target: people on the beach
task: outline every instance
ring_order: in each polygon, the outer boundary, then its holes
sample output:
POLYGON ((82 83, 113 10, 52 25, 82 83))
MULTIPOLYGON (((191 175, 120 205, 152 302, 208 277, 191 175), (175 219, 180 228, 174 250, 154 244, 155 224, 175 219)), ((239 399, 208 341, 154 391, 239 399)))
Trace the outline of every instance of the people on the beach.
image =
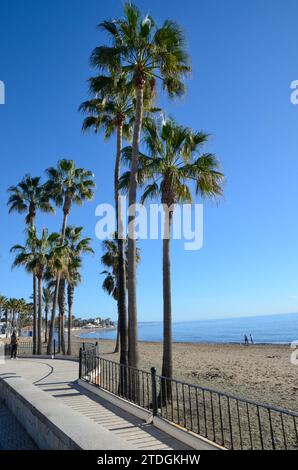
POLYGON ((244 344, 247 345, 251 344, 252 346, 254 343, 254 341, 251 333, 249 336, 249 339, 248 337, 245 333, 244 338, 244 344))
POLYGON ((18 340, 17 336, 15 331, 13 331, 11 338, 11 359, 16 359, 17 356, 18 340))

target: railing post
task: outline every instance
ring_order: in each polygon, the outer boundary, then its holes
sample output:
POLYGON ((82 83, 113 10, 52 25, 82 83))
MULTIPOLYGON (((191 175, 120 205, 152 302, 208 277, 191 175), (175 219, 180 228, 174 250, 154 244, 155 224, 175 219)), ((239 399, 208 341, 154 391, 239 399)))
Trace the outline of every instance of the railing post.
POLYGON ((79 379, 81 379, 82 375, 82 348, 80 348, 79 353, 79 379))
POLYGON ((157 416, 158 410, 158 400, 157 395, 156 376, 156 368, 152 367, 151 370, 151 376, 152 394, 152 402, 153 416, 157 416))

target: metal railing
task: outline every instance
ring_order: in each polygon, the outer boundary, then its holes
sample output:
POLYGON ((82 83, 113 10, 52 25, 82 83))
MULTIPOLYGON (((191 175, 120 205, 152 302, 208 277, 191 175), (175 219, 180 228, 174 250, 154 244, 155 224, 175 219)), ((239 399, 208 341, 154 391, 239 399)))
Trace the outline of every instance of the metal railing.
MULTIPOLYGON (((17 349, 17 356, 20 357, 33 356, 33 341, 19 341, 17 349)), ((84 343, 77 341, 72 341, 72 356, 79 357, 80 349, 86 350, 91 349, 97 346, 97 343, 84 343)), ((5 344, 4 349, 5 357, 11 357, 12 346, 11 344, 5 344)), ((53 342, 53 356, 55 357, 61 354, 61 350, 59 353, 58 348, 57 342, 55 339, 53 342)), ((47 343, 42 343, 42 350, 41 355, 47 355, 47 343)), ((67 341, 66 343, 66 352, 67 350, 67 341)))
POLYGON ((79 376, 88 382, 99 386, 103 389, 127 400, 143 408, 148 409, 152 409, 152 377, 150 373, 142 370, 126 366, 104 359, 96 354, 96 348, 91 348, 85 351, 81 350, 80 357, 80 369, 79 376))
POLYGON ((157 375, 155 367, 151 369, 151 373, 139 369, 135 369, 103 358, 98 355, 96 348, 92 348, 87 351, 80 350, 80 378, 113 394, 121 397, 143 408, 152 410, 153 415, 159 416, 211 441, 231 450, 277 450, 298 449, 298 413, 284 409, 262 404, 225 393, 157 375))

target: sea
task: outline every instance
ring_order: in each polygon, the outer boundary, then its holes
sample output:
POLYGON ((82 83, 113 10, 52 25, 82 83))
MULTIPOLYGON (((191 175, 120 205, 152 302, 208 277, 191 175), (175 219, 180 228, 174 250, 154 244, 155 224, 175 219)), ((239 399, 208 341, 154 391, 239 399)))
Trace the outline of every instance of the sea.
MULTIPOLYGON (((245 333, 247 336, 251 335, 255 344, 288 344, 298 340, 298 313, 282 314, 221 319, 217 320, 206 320, 178 322, 173 322, 173 342, 206 343, 243 343, 245 333)), ((163 326, 162 322, 140 322, 138 326, 138 336, 140 341, 153 342, 161 342, 163 335, 163 326)), ((116 330, 110 331, 94 331, 82 334, 80 338, 97 339, 116 339, 116 330)))

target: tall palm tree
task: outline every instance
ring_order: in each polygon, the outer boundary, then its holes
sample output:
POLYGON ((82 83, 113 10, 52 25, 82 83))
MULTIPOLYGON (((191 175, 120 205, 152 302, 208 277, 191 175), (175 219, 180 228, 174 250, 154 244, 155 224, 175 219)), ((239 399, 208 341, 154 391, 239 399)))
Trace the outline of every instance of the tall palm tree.
MULTIPOLYGON (((119 197, 119 184, 121 165, 121 155, 123 144, 123 139, 127 140, 131 138, 135 114, 135 98, 134 87, 132 83, 127 81, 125 73, 115 74, 108 76, 100 75, 89 79, 91 93, 97 97, 85 102, 80 106, 80 110, 88 114, 83 123, 83 131, 93 129, 96 133, 103 129, 105 139, 109 138, 116 133, 116 154, 114 174, 114 193, 116 213, 116 231, 119 235, 118 240, 118 248, 119 258, 118 262, 117 287, 118 294, 117 299, 119 315, 118 327, 121 345, 120 350, 120 364, 128 365, 128 341, 127 334, 128 330, 127 319, 126 294, 126 276, 124 258, 124 240, 121 199, 119 197)), ((148 86, 145 91, 144 100, 144 121, 149 122, 152 114, 160 111, 160 109, 153 106, 153 100, 154 96, 148 86)))
MULTIPOLYGON (((28 173, 17 186, 11 186, 8 190, 10 196, 8 201, 9 213, 16 212, 21 214, 25 213, 26 215, 25 222, 27 226, 31 227, 35 226, 36 215, 38 210, 45 213, 54 212, 53 208, 49 201, 49 196, 43 185, 40 183, 41 179, 40 177, 31 177, 28 173)), ((36 278, 33 274, 33 354, 36 354, 37 334, 36 336, 37 328, 37 301, 36 278)))
POLYGON ((46 268, 53 260, 55 256, 60 255, 60 251, 58 247, 58 243, 60 240, 60 234, 56 233, 49 234, 47 229, 42 230, 42 235, 40 239, 37 237, 35 229, 30 229, 28 238, 25 246, 15 245, 10 251, 18 253, 14 261, 13 266, 17 266, 24 265, 27 271, 33 273, 37 277, 38 283, 38 317, 37 340, 37 354, 41 355, 42 349, 42 339, 41 335, 42 327, 42 307, 43 293, 42 284, 46 268))
MULTIPOLYGON (((80 205, 84 202, 92 199, 95 186, 93 173, 82 168, 77 168, 73 160, 62 159, 58 163, 57 168, 52 167, 47 169, 48 181, 45 186, 51 198, 58 206, 62 206, 63 210, 63 221, 61 231, 61 245, 64 245, 65 235, 67 225, 67 221, 73 204, 80 205)), ((52 348, 53 344, 56 310, 58 300, 60 277, 61 271, 58 271, 56 281, 53 302, 49 335, 48 354, 52 354, 52 348)))
POLYGON ((93 128, 96 133, 102 129, 106 140, 116 132, 116 154, 114 174, 114 192, 116 215, 116 230, 119 235, 118 240, 118 246, 119 258, 117 279, 118 291, 117 303, 120 314, 119 319, 119 326, 121 334, 121 346, 120 363, 126 365, 128 362, 127 314, 126 299, 126 279, 124 257, 123 225, 121 201, 119 197, 119 185, 121 162, 121 155, 123 143, 123 138, 128 139, 131 133, 131 124, 134 114, 134 107, 132 99, 132 86, 126 81, 125 74, 106 76, 101 75, 90 79, 90 91, 97 97, 84 103, 80 106, 80 110, 88 114, 83 123, 83 132, 93 128))
MULTIPOLYGON (((58 354, 62 351, 65 355, 65 335, 64 331, 65 317, 65 284, 68 276, 69 264, 69 258, 70 254, 66 241, 61 247, 61 254, 60 263, 51 263, 48 267, 45 273, 45 281, 47 282, 47 286, 52 292, 52 300, 51 307, 53 308, 57 283, 57 277, 59 276, 58 292, 56 302, 56 306, 59 310, 58 318, 55 318, 54 330, 57 329, 57 350, 58 354)), ((51 326, 51 322, 48 328, 48 346, 47 350, 49 350, 49 333, 51 326)))
POLYGON ((53 298, 53 294, 52 289, 48 287, 44 287, 43 290, 43 299, 45 318, 45 331, 44 342, 47 343, 48 341, 48 324, 49 312, 52 304, 53 298))
MULTIPOLYGON (((172 313, 171 290, 170 251, 170 238, 174 207, 178 203, 192 202, 191 185, 194 184, 196 193, 205 198, 212 198, 221 196, 224 176, 219 170, 219 163, 213 154, 207 153, 201 153, 202 146, 207 140, 207 135, 201 132, 194 132, 190 129, 176 124, 172 119, 159 125, 148 126, 145 132, 144 143, 148 150, 148 155, 143 154, 139 156, 138 182, 142 185, 146 184, 142 199, 142 203, 148 198, 160 198, 166 212, 165 217, 163 244, 163 300, 164 330, 162 376, 171 378, 173 369, 172 360, 172 313)), ((131 164, 132 156, 132 148, 128 147, 123 151, 125 160, 131 164)), ((122 176, 121 187, 129 187, 130 171, 122 176)))
POLYGON ((67 282, 68 316, 68 347, 67 354, 72 355, 71 333, 72 325, 72 310, 74 299, 74 292, 75 288, 81 281, 80 269, 82 265, 82 255, 86 253, 94 253, 94 251, 90 245, 92 240, 89 238, 82 238, 83 227, 67 226, 65 237, 68 245, 69 255, 67 277, 67 282))
POLYGON ((138 8, 129 2, 124 5, 124 18, 111 21, 105 21, 98 26, 108 34, 113 45, 97 47, 92 54, 91 61, 92 65, 104 70, 124 71, 134 87, 136 95, 135 120, 133 134, 131 171, 129 191, 129 204, 130 208, 129 217, 128 268, 128 299, 129 329, 128 333, 129 339, 129 366, 138 367, 137 328, 136 277, 136 242, 135 238, 136 226, 136 209, 137 173, 141 133, 144 110, 144 91, 147 86, 155 87, 156 78, 161 80, 163 86, 170 96, 181 95, 184 91, 183 79, 186 73, 190 71, 189 59, 185 49, 185 40, 182 31, 174 21, 166 20, 161 28, 157 28, 152 16, 142 17, 138 8))

